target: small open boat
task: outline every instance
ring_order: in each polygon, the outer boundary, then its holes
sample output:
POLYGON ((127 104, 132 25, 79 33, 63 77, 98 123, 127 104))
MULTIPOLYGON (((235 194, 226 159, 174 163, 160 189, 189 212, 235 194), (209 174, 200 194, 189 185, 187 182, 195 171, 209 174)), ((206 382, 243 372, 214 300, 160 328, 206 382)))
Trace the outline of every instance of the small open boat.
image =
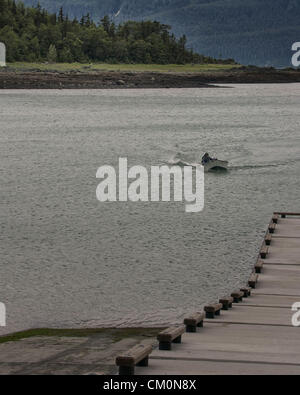
POLYGON ((210 159, 210 160, 203 164, 204 168, 204 171, 207 172, 211 170, 227 170, 228 168, 228 161, 224 161, 216 159, 210 159))

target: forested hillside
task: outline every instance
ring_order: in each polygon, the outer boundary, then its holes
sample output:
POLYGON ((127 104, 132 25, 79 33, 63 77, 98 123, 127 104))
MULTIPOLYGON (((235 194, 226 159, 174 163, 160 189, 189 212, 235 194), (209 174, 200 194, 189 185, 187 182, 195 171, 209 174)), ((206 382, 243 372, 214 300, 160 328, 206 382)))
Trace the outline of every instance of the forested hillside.
MULTIPOLYGON (((300 40, 299 22, 300 18, 300 0, 294 0, 160 0, 40 0, 41 4, 51 11, 57 12, 62 4, 71 17, 88 13, 92 15, 94 20, 98 20, 108 13, 117 22, 133 19, 138 20, 146 19, 157 20, 171 25, 175 34, 179 36, 186 34, 188 47, 192 47, 195 51, 215 57, 234 58, 241 63, 248 64, 286 66, 290 65, 292 43, 300 40)), ((27 4, 37 3, 37 0, 25 0, 27 4)))
POLYGON ((32 7, 25 7, 23 3, 17 3, 13 0, 0 0, 0 40, 7 45, 7 58, 8 62, 19 61, 43 61, 47 60, 51 62, 84 62, 88 61, 105 62, 175 64, 217 62, 213 59, 199 55, 190 50, 186 49, 186 39, 184 35, 176 39, 169 26, 155 21, 128 21, 118 25, 105 15, 98 23, 94 22, 88 13, 79 18, 71 19, 61 7, 58 14, 48 12, 39 5, 32 7))

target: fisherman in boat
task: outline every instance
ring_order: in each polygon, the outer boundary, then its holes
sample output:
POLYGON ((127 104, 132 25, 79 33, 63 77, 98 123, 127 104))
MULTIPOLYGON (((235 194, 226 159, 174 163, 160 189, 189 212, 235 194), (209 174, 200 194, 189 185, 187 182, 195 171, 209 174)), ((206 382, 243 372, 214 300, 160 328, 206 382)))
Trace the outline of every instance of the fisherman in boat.
POLYGON ((228 161, 220 160, 216 159, 218 158, 213 158, 207 153, 205 153, 202 158, 201 163, 202 161, 202 166, 204 167, 204 171, 206 172, 219 169, 226 170, 228 169, 228 161))
POLYGON ((205 153, 202 158, 202 165, 204 165, 210 161, 211 159, 212 161, 212 159, 208 153, 205 153))

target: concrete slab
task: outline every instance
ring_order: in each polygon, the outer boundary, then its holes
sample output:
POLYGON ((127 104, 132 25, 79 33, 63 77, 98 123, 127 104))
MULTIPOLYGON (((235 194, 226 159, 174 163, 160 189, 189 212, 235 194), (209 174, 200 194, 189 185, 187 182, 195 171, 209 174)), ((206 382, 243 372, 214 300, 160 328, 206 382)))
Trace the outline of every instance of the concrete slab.
POLYGON ((260 280, 262 278, 266 278, 273 277, 269 279, 272 280, 274 278, 281 280, 282 280, 283 283, 287 284, 291 281, 299 281, 300 284, 300 266, 288 265, 274 265, 270 264, 266 266, 264 266, 263 271, 259 276, 260 280))
MULTIPOLYGON (((101 344, 93 343, 87 343, 81 347, 73 350, 73 351, 57 357, 56 360, 57 363, 70 364, 96 364, 100 362, 105 364, 109 364, 114 365, 116 355, 121 353, 125 350, 132 348, 137 343, 136 339, 130 338, 128 339, 124 339, 105 348, 101 347, 101 344)), ((149 345, 153 343, 153 338, 143 341, 144 345, 148 341, 149 345)))
POLYGON ((291 309, 291 307, 295 302, 295 297, 280 296, 266 295, 262 295, 254 293, 252 293, 252 296, 248 298, 244 298, 242 303, 237 306, 240 308, 249 306, 266 307, 274 307, 291 309))
POLYGON ((292 265, 292 264, 296 265, 300 265, 299 246, 299 249, 295 248, 283 247, 278 247, 270 246, 269 250, 269 254, 267 256, 266 263, 271 263, 272 261, 277 263, 286 264, 292 265))
POLYGON ((285 218, 279 218, 278 220, 278 224, 282 226, 300 225, 300 219, 299 217, 295 217, 292 216, 285 218))
POLYGON ((54 374, 59 375, 65 374, 70 375, 82 374, 86 375, 91 374, 117 374, 117 369, 115 362, 116 356, 124 352, 138 343, 142 341, 145 343, 153 344, 156 339, 152 336, 144 335, 138 335, 131 337, 126 337, 117 342, 114 337, 108 334, 97 334, 97 333, 81 337, 37 336, 17 341, 12 341, 0 344, 0 375, 8 374, 23 375, 29 375, 33 374, 44 375, 54 374))
POLYGON ((256 288, 253 292, 254 296, 257 292, 258 294, 281 295, 288 295, 295 296, 295 301, 300 300, 300 267, 288 265, 275 265, 269 264, 264 266, 263 273, 259 275, 259 280, 256 288))
POLYGON ((300 246, 300 238, 290 237, 281 237, 275 234, 272 237, 272 241, 269 247, 269 253, 264 261, 266 265, 270 264, 293 265, 300 265, 300 258, 299 254, 300 246))
POLYGON ((60 353, 65 352, 86 342, 86 338, 79 338, 67 337, 63 338, 49 337, 35 337, 33 338, 28 338, 17 341, 0 344, 0 363, 34 363, 51 358, 60 353))
POLYGON ((171 360, 151 359, 150 364, 148 368, 136 368, 136 374, 139 375, 216 375, 300 375, 300 365, 268 364, 262 364, 233 362, 229 361, 224 362, 216 361, 192 361, 169 359, 171 360))
MULTIPOLYGON (((288 225, 286 225, 278 224, 275 229, 274 236, 275 237, 284 237, 299 238, 300 236, 300 224, 296 223, 292 223, 288 225)), ((295 221, 294 219, 293 222, 295 221)))
POLYGON ((292 263, 287 259, 283 259, 279 260, 275 258, 277 257, 272 257, 272 259, 268 258, 269 259, 264 260, 264 265, 272 265, 285 266, 289 265, 292 266, 300 266, 300 263, 292 263))
POLYGON ((207 323, 203 329, 202 328, 196 333, 186 333, 182 340, 182 344, 176 344, 172 345, 172 351, 166 351, 154 350, 151 355, 151 359, 155 358, 168 359, 201 360, 243 362, 293 364, 300 364, 300 332, 298 328, 293 327, 287 328, 283 331, 281 327, 276 327, 256 326, 255 328, 245 325, 225 324, 213 324, 207 323))
POLYGON ((279 248, 283 248, 296 249, 299 251, 300 246, 300 242, 299 238, 292 238, 294 237, 289 238, 285 238, 277 236, 274 233, 274 237, 272 236, 271 246, 268 248, 273 249, 273 247, 279 248))
MULTIPOLYGON (((236 323, 248 325, 252 325, 285 326, 289 327, 292 326, 291 321, 292 316, 292 312, 286 309, 269 307, 256 307, 240 308, 236 307, 231 310, 222 312, 221 316, 214 319, 214 322, 229 323, 236 323)), ((252 329, 255 331, 255 328, 252 329)))
MULTIPOLYGON (((2 364, 0 364, 0 375, 10 374, 21 375, 90 375, 116 374, 116 370, 115 366, 109 366, 101 364, 96 365, 72 364, 61 364, 53 362, 54 363, 44 363, 22 364, 18 364, 14 366, 15 369, 9 373, 5 371, 5 366, 2 364)), ((8 363, 7 368, 11 369, 12 365, 8 363)))
POLYGON ((282 286, 282 282, 278 281, 272 285, 266 282, 262 281, 261 281, 259 286, 254 292, 254 294, 267 295, 281 295, 290 296, 295 298, 295 302, 300 301, 300 293, 298 285, 300 283, 295 283, 288 288, 282 286))
POLYGON ((0 362, 0 375, 13 375, 15 374, 26 365, 22 363, 8 363, 0 362))

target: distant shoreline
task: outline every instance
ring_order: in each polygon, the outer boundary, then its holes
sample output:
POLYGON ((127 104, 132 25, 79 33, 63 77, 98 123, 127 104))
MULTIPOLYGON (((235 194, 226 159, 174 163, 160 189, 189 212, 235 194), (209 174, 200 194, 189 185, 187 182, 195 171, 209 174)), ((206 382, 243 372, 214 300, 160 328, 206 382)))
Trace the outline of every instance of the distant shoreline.
POLYGON ((121 89, 174 88, 201 88, 212 87, 217 84, 264 83, 291 83, 300 82, 300 70, 289 69, 279 70, 272 68, 260 68, 251 66, 247 67, 236 67, 221 69, 211 69, 203 67, 203 71, 198 71, 196 66, 195 71, 191 72, 189 67, 185 72, 185 66, 182 67, 183 71, 173 71, 172 67, 163 72, 158 66, 158 71, 147 70, 143 71, 136 69, 133 65, 133 71, 125 70, 121 66, 119 70, 102 70, 95 68, 88 69, 87 67, 83 68, 65 69, 32 69, 24 67, 15 68, 9 67, 4 69, 0 69, 0 89, 121 89))

